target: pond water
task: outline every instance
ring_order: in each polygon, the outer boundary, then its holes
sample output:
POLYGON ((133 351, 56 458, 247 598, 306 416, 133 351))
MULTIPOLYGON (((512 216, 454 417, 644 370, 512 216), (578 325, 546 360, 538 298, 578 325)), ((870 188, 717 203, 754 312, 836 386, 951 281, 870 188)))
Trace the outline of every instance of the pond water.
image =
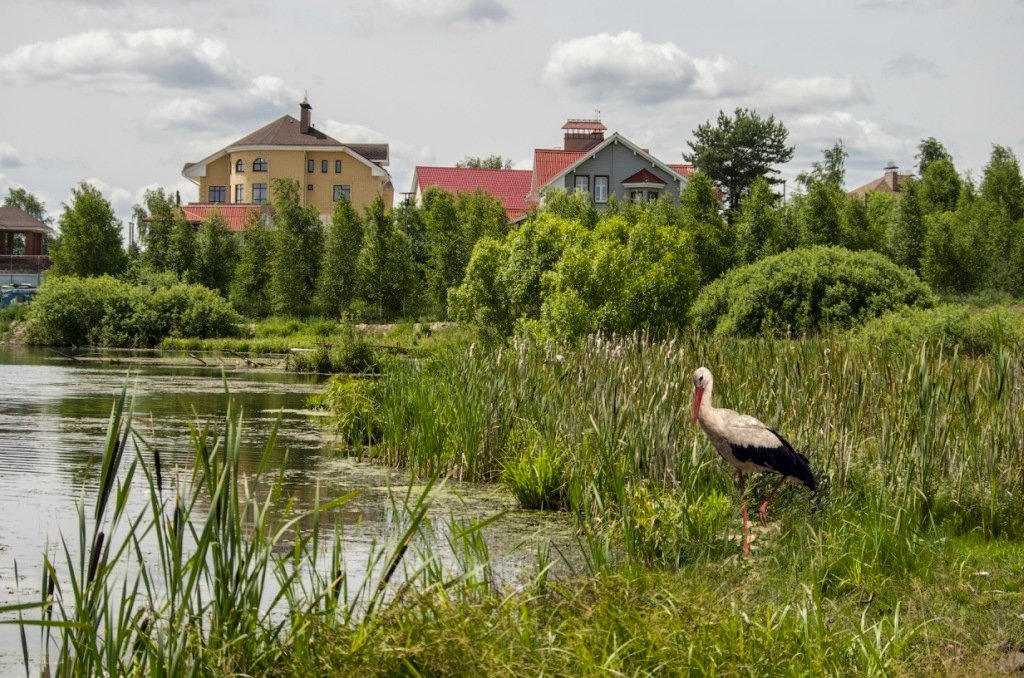
MULTIPOLYGON (((306 412, 306 398, 322 389, 322 378, 270 369, 248 369, 238 358, 205 357, 205 367, 183 355, 92 353, 77 362, 53 351, 0 346, 0 516, 0 604, 38 601, 42 554, 47 545, 54 558, 61 533, 76 544, 77 504, 92 505, 99 476, 99 463, 113 401, 125 386, 134 397, 134 425, 159 447, 163 464, 189 468, 192 460, 188 434, 189 421, 217 425, 226 408, 225 386, 244 410, 243 467, 254 469, 271 430, 279 420, 278 438, 271 465, 284 466, 285 492, 301 508, 311 506, 318 487, 322 501, 357 489, 360 495, 344 510, 346 551, 349 556, 388 538, 395 528, 389 523, 390 489, 401 495, 408 482, 405 475, 345 457, 334 449, 318 418, 306 412)), ((441 519, 453 512, 464 518, 479 518, 508 511, 484 533, 493 555, 503 564, 499 571, 507 581, 534 565, 537 542, 552 540, 562 548, 573 542, 565 516, 517 511, 511 497, 497 487, 448 483, 436 495, 432 514, 441 519)), ((0 624, 0 675, 23 675, 17 627, 0 624)))

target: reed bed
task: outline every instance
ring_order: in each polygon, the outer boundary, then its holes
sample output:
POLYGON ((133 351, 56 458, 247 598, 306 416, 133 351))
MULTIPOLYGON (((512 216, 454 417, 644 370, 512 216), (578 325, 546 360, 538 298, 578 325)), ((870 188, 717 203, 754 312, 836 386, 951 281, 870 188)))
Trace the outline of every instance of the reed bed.
MULTIPOLYGON (((717 404, 753 414, 780 430, 808 457, 824 488, 813 502, 877 499, 915 525, 941 524, 959 534, 978 532, 987 537, 1024 536, 1018 510, 1024 490, 1024 358, 1004 351, 978 357, 963 355, 938 343, 906 349, 858 345, 840 336, 796 340, 706 340, 696 337, 662 343, 635 336, 607 339, 592 337, 576 347, 520 342, 496 350, 458 349, 432 360, 397 364, 378 383, 365 385, 363 395, 376 403, 355 418, 340 400, 335 411, 350 429, 374 433, 355 437, 355 452, 425 477, 445 473, 462 480, 489 481, 504 478, 518 494, 541 466, 560 469, 561 483, 545 478, 579 512, 601 514, 611 506, 627 506, 626 497, 644 483, 687 495, 698 504, 713 493, 733 495, 734 479, 696 427, 691 426, 693 369, 704 364, 715 372, 717 404)), ((783 498, 801 494, 795 487, 784 490, 783 498)))

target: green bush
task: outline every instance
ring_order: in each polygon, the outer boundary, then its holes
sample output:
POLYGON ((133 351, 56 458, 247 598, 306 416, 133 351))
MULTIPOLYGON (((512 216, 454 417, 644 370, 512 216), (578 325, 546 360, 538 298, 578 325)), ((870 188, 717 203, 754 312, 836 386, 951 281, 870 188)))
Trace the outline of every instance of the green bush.
POLYGON ((932 309, 906 309, 882 316, 867 323, 855 334, 855 338, 864 344, 879 345, 915 345, 929 341, 959 347, 961 351, 976 355, 988 353, 1003 347, 1016 348, 1024 345, 1024 309, 1005 306, 977 309, 959 305, 943 305, 932 309))
POLYGON ((325 393, 317 398, 316 406, 331 412, 331 427, 342 442, 349 446, 373 445, 380 440, 382 433, 382 424, 377 412, 376 391, 377 385, 374 380, 340 375, 329 380, 325 393))
POLYGON ((329 343, 323 343, 311 350, 296 353, 289 362, 289 369, 298 372, 333 373, 368 373, 373 374, 381 372, 381 358, 360 333, 351 324, 345 324, 337 335, 326 338, 329 343))
POLYGON ((87 345, 133 347, 151 347, 167 336, 204 338, 235 335, 240 318, 227 302, 214 292, 198 285, 179 284, 155 290, 146 285, 134 286, 111 277, 82 278, 63 276, 47 279, 32 306, 28 339, 30 343, 45 345, 87 345))
POLYGON ((934 298, 927 287, 912 271, 897 266, 880 254, 866 251, 854 252, 838 247, 813 247, 788 251, 733 270, 706 287, 697 298, 691 313, 694 328, 702 333, 720 336, 754 336, 766 333, 812 333, 825 328, 850 328, 891 311, 908 307, 930 307, 934 298))

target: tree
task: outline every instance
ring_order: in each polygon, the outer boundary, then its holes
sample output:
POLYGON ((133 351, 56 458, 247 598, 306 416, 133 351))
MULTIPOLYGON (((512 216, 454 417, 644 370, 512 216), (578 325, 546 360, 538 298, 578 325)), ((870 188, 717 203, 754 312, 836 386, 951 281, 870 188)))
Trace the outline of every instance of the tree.
POLYGON ((961 182, 952 161, 946 157, 929 162, 923 171, 920 186, 921 207, 925 214, 935 214, 955 210, 958 202, 960 192, 961 182))
POLYGON ((758 178, 752 186, 750 194, 743 204, 737 226, 737 252, 740 263, 751 263, 765 256, 779 252, 779 232, 781 224, 777 206, 778 197, 772 190, 768 182, 762 178, 758 178))
POLYGON ((390 214, 386 209, 382 198, 378 197, 366 210, 363 244, 357 260, 358 288, 360 298, 374 310, 378 320, 393 318, 408 314, 418 293, 418 276, 412 250, 412 242, 407 234, 395 226, 390 214))
POLYGON ((944 160, 952 161, 952 157, 943 144, 934 137, 929 137, 921 140, 918 149, 918 153, 914 156, 918 161, 918 166, 919 174, 923 176, 928 166, 935 161, 944 160))
POLYGON ((1019 162, 1013 152, 1007 146, 994 145, 989 162, 984 168, 979 197, 981 221, 987 234, 990 264, 987 283, 992 289, 1024 292, 1024 273, 1020 270, 1024 262, 1016 258, 1017 253, 1024 253, 1019 241, 1024 240, 1024 185, 1019 162))
POLYGON ((815 245, 839 245, 842 226, 842 214, 845 196, 838 186, 830 182, 813 180, 810 185, 805 199, 802 203, 803 211, 803 244, 810 246, 815 245))
POLYGON ((228 228, 226 220, 220 211, 215 210, 200 225, 196 240, 196 266, 193 276, 196 282, 227 297, 238 260, 239 252, 237 239, 228 228))
POLYGON ((806 187, 815 182, 821 182, 841 189, 845 181, 845 162, 849 154, 840 138, 831 148, 823 151, 823 161, 814 161, 811 172, 803 172, 798 175, 796 181, 806 187))
POLYGON ((788 134, 786 127, 772 116, 761 118, 754 110, 737 108, 732 118, 720 110, 716 125, 709 121, 699 126, 694 132, 694 140, 688 142, 692 152, 683 154, 684 158, 725 190, 731 214, 735 212, 757 177, 764 177, 772 184, 781 181, 770 175, 780 173, 773 165, 786 163, 793 158, 794 147, 785 145, 788 134))
POLYGON ((898 264, 910 268, 916 272, 921 271, 921 260, 923 252, 925 232, 919 197, 918 181, 907 181, 900 194, 898 210, 890 235, 889 246, 892 260, 898 264))
POLYGON ((162 188, 145 191, 142 206, 135 206, 144 215, 136 220, 139 225, 139 237, 144 248, 143 261, 154 269, 160 271, 175 270, 174 261, 181 258, 171 251, 175 232, 179 229, 179 224, 184 218, 173 197, 162 188))
POLYGON ((512 159, 506 159, 499 155, 490 155, 485 158, 474 156, 466 156, 463 160, 456 162, 456 167, 463 168, 492 169, 512 169, 512 159))
POLYGON ((363 227, 361 219, 347 198, 343 197, 334 206, 331 225, 328 235, 317 292, 317 305, 319 312, 329 317, 338 317, 351 303, 356 296, 358 278, 356 267, 363 240, 363 227))
POLYGON ((115 216, 111 205, 94 186, 84 182, 72 190, 71 205, 65 204, 59 222, 60 234, 51 245, 52 272, 59 275, 96 276, 107 274, 117 275, 125 269, 127 261, 123 246, 121 223, 115 216))
POLYGON ((275 226, 270 287, 273 311, 281 315, 296 317, 307 317, 313 313, 324 240, 323 226, 316 208, 311 206, 303 207, 300 202, 301 190, 298 182, 292 179, 281 178, 273 180, 272 193, 273 197, 272 212, 275 226))
POLYGON ((255 210, 250 210, 243 233, 239 259, 231 285, 230 299, 235 308, 248 317, 261 318, 270 314, 271 308, 269 293, 272 269, 269 265, 273 252, 273 233, 262 226, 260 214, 255 210))
POLYGON ((42 222, 49 224, 53 221, 46 213, 45 209, 45 205, 40 199, 23 187, 13 187, 9 189, 8 194, 4 200, 3 207, 13 207, 18 208, 42 222))
POLYGON ((717 278, 732 266, 736 255, 735 246, 735 235, 731 225, 724 220, 719 213, 720 203, 714 186, 710 178, 702 172, 697 172, 692 176, 680 196, 681 211, 686 228, 692 232, 697 265, 701 272, 702 282, 707 283, 717 278))

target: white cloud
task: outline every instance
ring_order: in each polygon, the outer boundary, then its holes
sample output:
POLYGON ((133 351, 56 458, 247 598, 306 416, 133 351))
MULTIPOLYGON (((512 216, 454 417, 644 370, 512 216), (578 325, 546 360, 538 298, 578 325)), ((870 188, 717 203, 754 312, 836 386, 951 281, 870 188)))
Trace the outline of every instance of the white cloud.
POLYGON ((616 35, 603 33, 556 44, 543 73, 544 80, 552 84, 577 88, 596 98, 605 98, 610 95, 647 103, 656 103, 685 96, 696 89, 699 75, 696 62, 673 43, 647 43, 639 33, 624 32, 616 35))
POLYGON ((323 125, 320 129, 326 134, 343 143, 386 143, 387 139, 384 134, 373 129, 359 124, 345 123, 329 119, 323 125))
POLYGON ((384 0, 384 4, 403 18, 413 21, 427 21, 445 24, 461 24, 476 25, 484 23, 499 23, 510 19, 510 13, 501 0, 384 0))
POLYGON ((253 121, 269 122, 269 118, 280 114, 282 107, 296 107, 300 99, 298 91, 288 87, 281 79, 271 76, 260 76, 243 81, 238 89, 215 91, 202 98, 186 97, 172 99, 153 108, 146 117, 150 126, 157 129, 221 130, 226 128, 237 129, 253 121))
POLYGON ((653 104, 682 99, 727 99, 750 98, 777 109, 802 110, 868 100, 867 94, 848 76, 819 75, 799 78, 766 76, 753 67, 733 62, 720 56, 713 59, 693 58, 673 42, 649 43, 638 33, 626 31, 615 35, 603 33, 556 44, 543 72, 543 79, 550 84, 577 89, 597 101, 611 98, 642 104, 653 104))
POLYGON ((877 158, 891 159, 912 156, 916 143, 915 139, 895 132, 882 123, 869 119, 859 118, 848 112, 835 111, 828 113, 816 113, 800 115, 786 123, 798 146, 825 148, 830 146, 840 137, 849 151, 856 151, 877 158))
POLYGON ((132 32, 117 32, 106 30, 89 31, 52 40, 20 46, 0 58, 0 79, 25 80, 58 80, 65 79, 113 84, 128 84, 188 88, 234 85, 244 71, 230 54, 223 42, 201 37, 189 29, 158 28, 132 32))
POLYGON ((9 143, 0 140, 0 167, 13 168, 19 167, 24 164, 20 156, 14 147, 9 143))
POLYGON ((884 69, 887 75, 904 76, 924 75, 936 79, 942 79, 944 76, 938 65, 931 61, 911 54, 905 54, 901 56, 891 60, 887 63, 884 69))

